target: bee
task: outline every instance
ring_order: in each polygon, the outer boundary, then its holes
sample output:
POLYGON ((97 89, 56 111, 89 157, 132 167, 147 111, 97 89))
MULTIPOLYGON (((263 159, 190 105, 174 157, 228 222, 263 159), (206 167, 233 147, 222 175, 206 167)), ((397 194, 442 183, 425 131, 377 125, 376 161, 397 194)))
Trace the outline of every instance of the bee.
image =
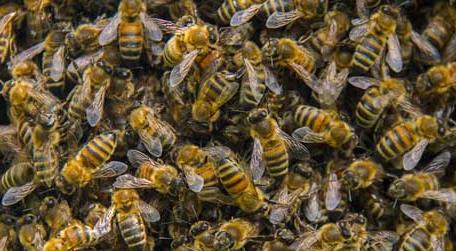
POLYGON ((361 205, 365 210, 369 219, 376 223, 380 226, 385 226, 385 224, 389 224, 389 220, 393 218, 392 202, 390 201, 379 192, 371 188, 368 193, 360 193, 360 201, 361 205))
POLYGON ((347 225, 348 224, 328 223, 323 225, 317 230, 312 231, 305 233, 299 237, 297 239, 290 247, 291 250, 295 250, 299 251, 312 249, 313 250, 342 250, 345 245, 350 242, 351 238, 353 237, 351 232, 347 225))
POLYGON ((411 170, 416 166, 429 143, 434 141, 435 139, 444 135, 446 131, 445 127, 441 123, 437 118, 427 115, 419 115, 413 119, 404 121, 399 123, 385 133, 379 140, 376 146, 376 153, 386 161, 398 160, 398 158, 402 158, 402 162, 397 166, 406 170, 411 170))
POLYGON ((369 233, 367 242, 365 246, 364 247, 365 250, 372 251, 382 251, 393 250, 394 245, 398 242, 400 238, 398 234, 396 232, 388 231, 375 231, 377 232, 369 233))
POLYGON ((230 23, 232 27, 233 26, 238 26, 243 24, 249 21, 261 8, 262 4, 266 2, 265 0, 249 0, 245 1, 235 0, 224 0, 223 2, 217 10, 217 15, 218 19, 221 23, 226 24, 230 23))
POLYGON ((288 229, 278 229, 274 234, 274 239, 269 241, 266 241, 263 243, 262 250, 267 251, 274 251, 272 250, 279 251, 288 251, 292 250, 288 247, 288 244, 292 244, 290 243, 293 242, 295 238, 295 234, 288 229))
POLYGON ((293 0, 294 5, 294 9, 290 11, 284 12, 277 11, 271 14, 268 18, 266 22, 266 27, 270 29, 274 29, 282 27, 287 25, 299 19, 303 19, 307 20, 312 19, 316 17, 321 13, 325 13, 328 11, 324 11, 327 9, 328 1, 316 0, 293 0))
POLYGON ((357 142, 357 138, 353 130, 348 123, 341 120, 335 112, 324 110, 309 106, 301 105, 296 108, 294 115, 294 120, 300 127, 293 132, 293 137, 303 142, 318 143, 324 143, 334 148, 342 150, 348 154, 352 151, 357 142))
POLYGON ((424 212, 413 206, 405 204, 402 204, 400 208, 403 213, 414 221, 416 223, 411 227, 401 236, 401 240, 397 246, 397 250, 403 251, 404 250, 414 249, 419 250, 445 250, 443 246, 444 244, 444 238, 449 229, 449 224, 444 215, 441 213, 435 210, 424 212))
POLYGON ((236 76, 226 71, 221 71, 223 72, 218 72, 207 80, 208 81, 203 82, 198 92, 197 97, 195 101, 192 106, 192 118, 197 122, 210 123, 215 122, 219 118, 221 113, 220 108, 232 98, 236 93, 239 87, 238 83, 234 81, 236 76))
POLYGON ((439 52, 443 49, 450 39, 455 30, 454 22, 456 17, 456 9, 452 6, 445 2, 438 2, 433 6, 431 17, 424 29, 422 34, 439 52))
POLYGON ((269 220, 272 224, 277 225, 282 225, 286 224, 291 221, 292 218, 297 212, 300 207, 304 195, 309 191, 305 191, 303 188, 299 188, 293 191, 289 191, 285 186, 277 192, 272 199, 272 200, 278 204, 271 204, 269 212, 269 220))
POLYGON ((96 52, 100 49, 100 45, 98 41, 99 36, 105 26, 103 23, 98 22, 94 24, 82 24, 78 26, 75 30, 71 32, 66 34, 65 39, 65 44, 67 47, 69 55, 74 58, 82 55, 80 54, 86 53, 88 54, 96 52))
POLYGON ((452 202, 456 201, 456 195, 454 191, 450 189, 440 189, 439 174, 443 172, 443 170, 449 163, 451 156, 448 152, 442 152, 429 163, 426 168, 421 171, 415 172, 416 173, 405 174, 391 183, 388 189, 388 195, 396 200, 407 201, 415 201, 421 198, 430 199, 446 202, 452 202))
POLYGON ((18 248, 18 234, 15 229, 15 226, 17 222, 17 218, 13 216, 6 213, 2 213, 0 219, 0 248, 3 250, 8 250, 6 251, 14 250, 18 248))
POLYGON ((214 246, 216 250, 235 250, 242 249, 246 244, 250 238, 255 237, 259 234, 260 230, 258 226, 252 222, 246 220, 241 218, 236 218, 222 224, 218 229, 214 237, 214 246))
POLYGON ((311 191, 311 187, 314 181, 321 181, 321 176, 307 163, 302 162, 298 162, 291 166, 291 168, 284 180, 282 186, 292 192, 299 189, 303 189, 302 193, 305 194, 309 193, 311 191))
POLYGON ((139 194, 134 190, 128 189, 115 190, 112 196, 112 204, 106 213, 100 221, 98 221, 94 229, 100 233, 100 236, 104 236, 111 231, 112 221, 114 217, 123 238, 128 247, 133 250, 145 250, 148 243, 148 237, 145 222, 156 222, 160 220, 160 214, 155 208, 140 199, 139 194))
POLYGON ((168 22, 165 20, 149 17, 146 13, 146 4, 141 0, 122 0, 119 5, 118 13, 113 17, 103 30, 99 36, 99 44, 103 46, 109 44, 117 38, 118 42, 121 58, 130 64, 138 61, 140 58, 144 48, 145 40, 161 41, 163 36, 162 32, 157 22, 168 22))
POLYGON ((365 72, 369 71, 382 55, 384 50, 388 45, 388 51, 386 57, 386 61, 390 67, 395 72, 402 72, 403 64, 401 53, 401 49, 396 32, 397 21, 399 16, 399 9, 396 7, 388 5, 384 5, 379 7, 378 11, 370 17, 368 21, 361 25, 357 26, 351 30, 349 35, 351 40, 358 42, 357 46, 351 62, 351 67, 365 72))
POLYGON ((432 67, 425 72, 419 75, 416 82, 415 88, 417 95, 424 100, 429 99, 432 101, 430 102, 437 100, 437 102, 446 103, 449 98, 455 95, 454 89, 454 85, 452 80, 456 73, 456 63, 451 63, 444 65, 440 65, 432 67))
POLYGON ((108 132, 97 135, 84 146, 80 149, 76 155, 68 161, 60 172, 63 179, 63 184, 59 184, 60 188, 65 184, 70 184, 77 187, 84 187, 94 179, 118 176, 127 170, 127 165, 118 161, 113 161, 106 163, 112 156, 116 148, 118 135, 114 132, 108 132))
POLYGON ((13 57, 17 53, 16 42, 16 36, 13 27, 14 21, 18 15, 18 12, 15 11, 10 13, 3 15, 0 20, 0 30, 2 30, 0 37, 0 63, 3 64, 13 57))
POLYGON ((350 190, 355 190, 368 188, 370 186, 376 181, 380 180, 383 177, 384 173, 382 166, 370 159, 361 159, 353 162, 345 169, 343 170, 341 182, 343 186, 350 190))
POLYGON ((288 151, 299 159, 305 159, 309 157, 309 153, 306 147, 295 140, 279 128, 277 123, 268 113, 265 109, 259 108, 251 111, 248 116, 247 120, 250 126, 250 134, 254 141, 250 166, 252 173, 253 180, 257 182, 262 176, 266 168, 269 175, 274 178, 283 178, 288 172, 289 163, 291 158, 288 151))
POLYGON ((27 214, 19 219, 19 223, 20 227, 18 233, 20 242, 27 251, 37 251, 43 249, 44 241, 47 235, 47 233, 44 227, 40 222, 37 216, 31 214, 27 214))
POLYGON ((112 185, 117 188, 129 189, 144 188, 152 188, 163 194, 175 194, 177 191, 177 184, 178 172, 175 167, 158 162, 153 160, 143 153, 136 150, 128 150, 127 155, 130 162, 134 167, 138 168, 137 173, 137 177, 127 174, 117 177, 116 182, 112 185))
POLYGON ((38 210, 39 212, 40 218, 44 221, 51 231, 49 232, 49 236, 52 237, 56 236, 57 233, 72 223, 73 221, 72 211, 67 201, 65 200, 58 201, 55 197, 51 196, 47 196, 42 200, 38 210))
POLYGON ((52 12, 51 14, 52 6, 52 1, 31 0, 25 0, 24 4, 26 11, 26 18, 27 34, 26 32, 27 42, 30 44, 36 43, 43 40, 48 32, 51 30, 53 22, 52 12))
POLYGON ((42 251, 47 251, 56 250, 61 251, 68 250, 72 250, 76 248, 85 247, 90 245, 97 241, 98 237, 97 233, 92 228, 77 221, 76 221, 58 232, 57 236, 49 239, 45 244, 42 251))
POLYGON ((21 186, 33 179, 34 169, 33 171, 33 166, 30 160, 24 159, 26 160, 20 159, 15 159, 8 169, 3 173, 0 179, 0 192, 4 192, 13 187, 21 186))
POLYGON ((137 132, 144 146, 145 146, 149 153, 156 157, 160 157, 164 151, 168 150, 176 143, 177 137, 174 128, 166 122, 158 118, 156 114, 153 109, 145 105, 141 105, 141 106, 135 109, 130 113, 129 118, 129 123, 135 132, 137 132))
POLYGON ((215 234, 217 230, 218 229, 210 224, 212 223, 205 221, 200 221, 193 223, 189 231, 190 236, 193 238, 192 248, 194 248, 198 250, 214 250, 214 242, 215 234))

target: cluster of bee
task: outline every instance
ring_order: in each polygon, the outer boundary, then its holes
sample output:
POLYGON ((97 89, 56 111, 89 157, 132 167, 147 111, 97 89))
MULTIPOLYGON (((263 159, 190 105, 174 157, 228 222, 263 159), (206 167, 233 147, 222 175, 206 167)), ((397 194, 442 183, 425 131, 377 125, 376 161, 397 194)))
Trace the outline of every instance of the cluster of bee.
POLYGON ((456 153, 456 125, 454 109, 456 102, 456 5, 450 0, 140 0, 0 0, 0 73, 2 97, 0 103, 0 250, 54 251, 81 250, 262 250, 269 251, 298 250, 435 251, 456 249, 456 171, 452 166, 452 155, 456 153))

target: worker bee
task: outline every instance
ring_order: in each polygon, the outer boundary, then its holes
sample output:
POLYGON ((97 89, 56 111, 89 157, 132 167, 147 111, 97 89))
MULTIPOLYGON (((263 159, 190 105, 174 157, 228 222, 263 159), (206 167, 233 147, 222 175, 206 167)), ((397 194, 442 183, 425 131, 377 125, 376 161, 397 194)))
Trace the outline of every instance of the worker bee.
POLYGON ((6 192, 9 188, 21 186, 33 179, 33 166, 30 160, 26 158, 15 158, 10 166, 2 175, 0 179, 0 192, 2 193, 6 192))
POLYGON ((350 153, 357 144, 357 137, 349 124, 340 119, 340 117, 333 111, 328 111, 305 105, 301 105, 296 108, 294 115, 294 120, 300 127, 293 132, 293 137, 298 140, 305 143, 324 143, 332 147, 344 151, 348 156, 350 153))
POLYGON ((345 169, 343 170, 341 182, 344 187, 349 190, 354 190, 363 189, 367 188, 372 185, 375 181, 379 181, 383 177, 384 173, 382 166, 370 159, 361 159, 353 162, 345 169))
POLYGON ((163 194, 174 194, 177 190, 177 181, 178 171, 172 166, 168 165, 153 160, 143 153, 136 150, 128 150, 127 156, 130 162, 134 167, 138 168, 137 173, 137 177, 127 174, 117 177, 116 182, 112 185, 117 188, 129 189, 144 188, 152 188, 163 194))
POLYGON ((419 75, 416 82, 415 89, 418 96, 424 100, 428 99, 432 102, 436 101, 443 105, 447 103, 448 99, 455 95, 454 89, 454 85, 452 80, 456 73, 456 63, 450 63, 445 65, 440 65, 432 67, 425 72, 419 75))
POLYGON ((265 109, 259 108, 251 111, 248 116, 247 120, 250 126, 250 133, 254 141, 250 166, 252 173, 253 180, 256 181, 262 177, 265 169, 267 170, 269 175, 274 178, 279 178, 283 177, 287 174, 290 160, 290 154, 299 159, 305 159, 309 157, 308 149, 302 144, 298 142, 280 129, 277 123, 268 113, 265 109), (287 153, 289 149, 291 153, 287 153))
POLYGON ((369 233, 367 241, 365 246, 364 247, 365 250, 372 251, 380 251, 393 250, 394 245, 399 241, 400 237, 396 232, 388 231, 377 231, 375 232, 369 233))
POLYGON ((133 130, 137 132, 143 144, 150 154, 156 157, 160 157, 163 151, 167 151, 175 144, 177 137, 174 128, 166 122, 158 118, 156 114, 153 109, 144 105, 140 106, 132 111, 129 116, 129 123, 133 130))
POLYGON ((149 17, 146 13, 146 4, 141 0, 122 0, 119 5, 118 13, 113 17, 103 30, 99 36, 99 44, 103 46, 109 44, 113 41, 118 38, 119 49, 121 58, 129 63, 137 62, 140 58, 144 48, 145 40, 161 41, 163 36, 162 32, 157 22, 168 22, 165 20, 149 17))
POLYGON ((272 198, 272 200, 275 203, 270 206, 269 215, 269 220, 272 224, 277 225, 283 225, 288 223, 291 219, 297 212, 301 204, 302 200, 304 196, 309 191, 305 191, 303 188, 299 188, 293 191, 288 191, 288 188, 284 187, 277 192, 272 198))
POLYGON ((2 213, 0 219, 0 248, 3 250, 8 250, 6 251, 14 250, 18 248, 18 234, 15 229, 15 226, 17 222, 17 218, 7 213, 2 213))
POLYGON ((192 238, 193 240, 192 244, 192 248, 194 248, 198 250, 213 250, 214 248, 214 236, 217 229, 214 225, 213 227, 210 222, 204 221, 197 221, 190 227, 189 234, 192 238))
POLYGON ((393 210, 393 202, 389 200, 384 196, 377 190, 373 188, 369 188, 368 192, 360 192, 360 204, 364 209, 369 219, 370 219, 374 222, 379 226, 385 226, 391 223, 390 220, 394 219, 393 210))
POLYGON ((396 249, 401 251, 413 248, 424 250, 445 250, 444 245, 444 238, 449 228, 449 224, 444 215, 441 213, 435 210, 424 212, 414 206, 402 204, 400 208, 403 213, 414 221, 416 223, 411 227, 402 235, 401 240, 396 249))
POLYGON ((42 41, 51 29, 53 24, 52 1, 45 1, 29 0, 25 0, 24 4, 26 11, 26 22, 27 30, 26 36, 28 44, 33 44, 42 41))
POLYGON ((303 19, 307 20, 312 19, 316 17, 321 13, 326 13, 328 1, 316 0, 294 0, 294 10, 292 10, 287 12, 283 12, 277 11, 271 14, 268 18, 266 22, 266 27, 270 29, 274 29, 282 27, 287 25, 299 19, 303 19))
POLYGON ((111 231, 113 217, 114 217, 124 240, 130 249, 135 249, 144 250, 148 243, 148 238, 145 222, 156 222, 160 220, 160 214, 154 207, 141 200, 136 190, 128 189, 115 190, 112 196, 112 204, 104 216, 97 223, 94 230, 99 232, 101 237, 107 234, 111 231))
POLYGON ((106 163, 111 157, 115 150, 117 145, 117 135, 113 132, 108 132, 97 135, 84 146, 80 149, 76 155, 68 161, 60 172, 62 184, 60 182, 56 185, 64 190, 63 187, 69 184, 78 187, 84 187, 94 179, 118 176, 127 170, 127 165, 118 161, 113 161, 106 163))
POLYGON ((98 237, 98 233, 88 226, 76 221, 63 229, 54 237, 49 239, 45 244, 42 251, 48 251, 55 250, 59 251, 72 250, 77 248, 86 247, 92 244, 97 241, 98 237))
POLYGON ((14 21, 18 15, 17 11, 3 15, 0 20, 0 29, 2 32, 0 35, 0 40, 2 45, 0 48, 0 63, 3 64, 13 57, 17 53, 16 42, 16 36, 13 27, 14 21))
POLYGON ((217 15, 218 19, 221 23, 226 24, 230 23, 232 27, 233 26, 238 26, 243 24, 249 21, 261 8, 262 4, 266 2, 265 0, 249 0, 245 1, 235 0, 224 0, 223 2, 217 10, 217 15))
POLYGON ((41 202, 38 209, 40 217, 49 228, 50 229, 49 236, 55 236, 61 230, 72 223, 74 219, 73 218, 72 211, 67 201, 65 200, 60 200, 60 201, 56 198, 52 196, 46 196, 41 202))
POLYGON ((47 235, 47 233, 44 227, 41 223, 36 215, 31 214, 27 214, 20 218, 18 222, 20 226, 18 234, 19 234, 19 241, 27 251, 38 251, 42 249, 44 244, 44 241, 47 235))
POLYGON ((83 53, 87 53, 88 54, 93 53, 99 50, 100 46, 98 39, 100 34, 105 26, 103 23, 98 22, 94 24, 82 24, 78 26, 75 30, 71 32, 66 34, 65 39, 65 44, 67 47, 68 53, 71 57, 76 58, 83 53))
POLYGON ((233 250, 242 249, 246 244, 249 240, 249 238, 255 237, 259 234, 260 228, 254 223, 240 218, 236 218, 222 224, 218 229, 214 237, 214 246, 216 250, 233 250))

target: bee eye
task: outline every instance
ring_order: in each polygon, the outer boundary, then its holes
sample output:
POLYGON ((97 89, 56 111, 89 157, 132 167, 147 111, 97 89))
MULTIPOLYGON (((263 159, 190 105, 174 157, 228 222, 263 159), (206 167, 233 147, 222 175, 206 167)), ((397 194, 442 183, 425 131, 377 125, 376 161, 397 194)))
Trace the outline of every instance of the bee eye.
POLYGON ((5 222, 7 225, 12 225, 14 223, 14 219, 9 217, 9 218, 6 219, 5 222))
POLYGON ((34 222, 35 218, 35 216, 31 215, 27 215, 25 218, 25 222, 29 224, 34 222))
POLYGON ((52 198, 48 200, 47 203, 47 207, 49 208, 53 208, 54 207, 56 203, 55 199, 52 199, 52 198))
POLYGON ((260 117, 264 117, 263 118, 267 116, 267 112, 265 111, 261 111, 260 113, 260 117))

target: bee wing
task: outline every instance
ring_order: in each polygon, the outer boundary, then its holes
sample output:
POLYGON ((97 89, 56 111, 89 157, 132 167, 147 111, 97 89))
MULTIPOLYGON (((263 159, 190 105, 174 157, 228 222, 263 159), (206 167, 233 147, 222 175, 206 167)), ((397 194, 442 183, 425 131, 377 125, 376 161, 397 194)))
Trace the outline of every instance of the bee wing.
POLYGON ((78 74, 78 72, 83 72, 90 63, 93 62, 97 61, 101 58, 103 54, 103 49, 98 51, 90 54, 86 54, 82 56, 77 58, 72 62, 68 65, 67 71, 76 74, 78 74))
POLYGON ((403 63, 402 59, 400 43, 398 38, 396 34, 394 33, 393 35, 389 36, 387 41, 388 49, 386 57, 386 61, 392 70, 397 73, 401 72, 403 68, 403 63))
POLYGON ((270 223, 276 225, 282 223, 284 223, 286 215, 287 215, 288 211, 286 207, 284 206, 278 205, 274 205, 276 206, 272 208, 270 213, 269 215, 269 219, 270 223))
POLYGON ((50 76, 52 80, 57 81, 61 79, 63 75, 65 66, 64 59, 65 46, 61 46, 54 54, 52 60, 52 67, 50 72, 50 76))
POLYGON ((444 151, 437 156, 425 167, 424 171, 428 173, 444 173, 445 169, 449 164, 451 160, 451 153, 448 151, 444 151))
POLYGON ((283 91, 283 89, 281 85, 279 83, 277 79, 270 69, 266 66, 263 65, 263 67, 265 75, 265 84, 273 93, 277 95, 281 95, 283 91))
POLYGON ((318 94, 322 93, 321 92, 321 86, 319 81, 314 74, 309 73, 304 67, 298 64, 294 63, 290 63, 290 67, 292 67, 292 68, 305 83, 308 87, 312 89, 312 91, 316 92, 318 94))
POLYGON ((364 18, 368 17, 369 16, 369 12, 366 4, 366 0, 356 0, 356 10, 359 17, 364 18))
POLYGON ((170 21, 162 19, 156 18, 151 18, 159 27, 162 32, 167 33, 173 33, 171 34, 177 33, 183 31, 183 29, 178 26, 174 23, 170 21))
POLYGON ((28 195, 33 192, 36 188, 36 186, 33 182, 29 182, 22 186, 18 187, 13 187, 7 190, 2 199, 2 205, 5 206, 9 206, 13 205, 17 203, 23 199, 28 195))
POLYGON ((419 141, 410 151, 404 154, 402 162, 404 170, 413 170, 420 160, 429 142, 427 139, 422 139, 424 140, 419 141))
POLYGON ((217 162, 226 158, 233 154, 234 154, 231 149, 225 146, 209 146, 211 147, 206 147, 202 148, 212 160, 217 162))
POLYGON ((157 211, 158 210, 149 204, 141 200, 139 200, 138 204, 138 208, 145 221, 150 222, 156 222, 160 220, 160 213, 157 211))
POLYGON ((363 24, 356 26, 350 30, 349 36, 350 40, 357 42, 359 42, 363 36, 367 33, 369 25, 368 23, 363 23, 363 24))
POLYGON ((337 42, 337 23, 334 19, 330 21, 328 35, 327 41, 330 43, 322 46, 320 52, 322 55, 324 59, 325 59, 329 58, 333 49, 337 42))
POLYGON ((445 249, 445 242, 444 237, 437 237, 436 235, 432 235, 431 239, 431 243, 432 249, 434 251, 444 251, 445 249))
POLYGON ((158 163, 152 160, 150 157, 143 153, 137 150, 132 149, 127 151, 127 157, 129 161, 133 166, 133 167, 138 168, 144 163, 147 162, 151 163, 155 167, 158 163))
POLYGON ((449 41, 446 45, 443 52, 443 62, 446 63, 454 61, 456 61, 456 34, 453 34, 449 41))
MULTIPOLYGON (((399 101, 398 100, 398 104, 401 110, 409 114, 413 117, 416 117, 422 114, 420 108, 415 105, 412 104, 408 97, 401 97, 399 101)), ((394 96, 389 97, 392 98, 394 98, 394 96)))
POLYGON ((86 110, 87 121, 91 127, 95 127, 98 123, 103 115, 103 111, 105 95, 107 90, 106 86, 102 86, 95 95, 93 102, 91 104, 86 110))
POLYGON ((200 193, 204 186, 204 178, 197 174, 193 168, 188 166, 183 166, 183 170, 185 178, 190 190, 196 193, 200 193))
POLYGON ((113 187, 121 189, 128 189, 147 188, 151 188, 153 184, 152 183, 152 182, 146 179, 140 178, 138 178, 130 174, 124 174, 124 175, 117 177, 115 182, 113 183, 113 187))
POLYGON ((259 181, 263 175, 265 170, 265 164, 263 160, 263 149, 261 145, 260 141, 258 138, 254 138, 254 142, 253 146, 252 155, 250 161, 250 165, 249 165, 253 180, 255 182, 259 181))
POLYGON ((302 127, 297 129, 292 133, 292 137, 304 143, 321 143, 325 142, 325 140, 323 136, 321 134, 317 133, 316 133, 308 127, 302 127))
POLYGON ((99 36, 99 44, 102 46, 109 44, 117 38, 117 29, 120 22, 120 15, 117 13, 110 21, 102 31, 99 36))
POLYGON ((286 143, 289 150, 293 157, 294 157, 301 160, 305 160, 309 159, 310 155, 310 153, 306 146, 297 139, 293 137, 292 137, 285 132, 279 128, 277 127, 276 129, 278 134, 284 141, 286 143))
POLYGON ((12 65, 16 65, 17 63, 25 61, 31 59, 40 53, 44 50, 44 42, 41 42, 23 51, 15 56, 11 59, 11 63, 12 65))
POLYGON ((244 59, 244 63, 246 68, 248 84, 256 101, 259 102, 261 101, 263 94, 261 91, 261 90, 259 87, 259 81, 257 77, 257 74, 254 68, 248 59, 244 59))
POLYGON ((335 173, 331 173, 329 178, 327 190, 325 194, 325 206, 327 210, 334 210, 339 204, 341 200, 341 195, 340 188, 341 186, 336 174, 335 173))
POLYGON ((438 49, 426 38, 420 34, 412 30, 411 34, 411 38, 412 42, 416 45, 419 51, 425 55, 438 62, 440 62, 441 58, 441 56, 438 49))
POLYGON ((313 231, 312 232, 308 232, 306 233, 297 240, 291 244, 290 249, 292 250, 301 251, 310 250, 314 250, 312 249, 311 249, 314 244, 318 242, 318 237, 317 232, 313 231))
POLYGON ((369 234, 368 238, 373 241, 382 243, 387 242, 390 244, 394 244, 398 242, 400 238, 400 237, 396 232, 392 231, 377 231, 377 232, 369 234))
POLYGON ((266 27, 270 29, 274 29, 279 28, 285 26, 294 21, 302 17, 302 13, 300 11, 296 10, 291 10, 293 11, 285 12, 281 12, 277 11, 270 15, 267 20, 266 23, 266 27))
POLYGON ((239 87, 239 83, 235 82, 229 82, 229 84, 226 84, 222 90, 222 91, 218 97, 217 98, 217 102, 216 102, 218 105, 217 109, 219 108, 227 102, 236 94, 239 87))
POLYGON ((169 83, 172 88, 180 84, 185 78, 191 68, 193 64, 193 63, 198 55, 199 51, 197 50, 193 50, 184 56, 182 61, 172 69, 170 76, 170 79, 169 83))
POLYGON ((235 13, 232 17, 230 21, 230 25, 233 26, 239 26, 247 22, 256 15, 263 5, 261 4, 254 4, 252 5, 246 9, 241 10, 235 13))
POLYGON ((439 190, 431 190, 425 191, 421 197, 422 198, 440 201, 448 203, 456 203, 456 191, 455 191, 451 189, 441 189, 439 190))
POLYGON ((108 208, 105 213, 97 222, 94 227, 94 231, 97 237, 99 238, 106 235, 107 234, 112 231, 112 220, 115 214, 115 210, 114 206, 112 206, 108 208))
POLYGON ((98 169, 93 173, 93 178, 105 178, 114 177, 122 174, 127 171, 128 167, 125 163, 118 161, 111 161, 109 162, 98 169))
POLYGON ((6 250, 7 240, 8 242, 8 236, 5 236, 1 238, 0 241, 0 250, 6 250))
POLYGON ((152 136, 146 132, 142 131, 140 131, 139 134, 141 141, 147 150, 151 155, 155 157, 159 157, 162 155, 163 149, 162 143, 158 137, 154 137, 152 136))
POLYGON ((161 41, 163 37, 162 31, 161 30, 159 26, 155 23, 155 19, 152 18, 147 15, 146 13, 142 12, 140 14, 140 18, 144 26, 145 30, 145 34, 147 38, 153 41, 161 41))
POLYGON ((310 197, 305 205, 304 210, 305 217, 311 222, 315 222, 316 221, 320 218, 321 214, 320 205, 318 196, 317 187, 316 183, 312 183, 312 185, 309 194, 310 192, 310 197))
POLYGON ((33 239, 31 243, 35 246, 37 250, 43 250, 44 245, 45 241, 44 242, 44 237, 40 231, 36 231, 34 235, 33 239))
POLYGON ((400 207, 401 211, 408 217, 410 218, 417 223, 419 223, 423 222, 423 211, 416 207, 408 204, 402 204, 400 207))
POLYGON ((349 72, 349 69, 343 69, 338 75, 336 72, 336 65, 334 61, 330 65, 325 80, 323 81, 321 94, 318 95, 320 103, 327 105, 333 104, 337 99, 346 83, 349 72))
POLYGON ((376 79, 368 77, 356 76, 354 77, 352 77, 348 78, 348 82, 352 85, 356 87, 364 90, 367 89, 372 86, 378 86, 380 85, 380 81, 376 79))
POLYGON ((7 13, 9 14, 3 16, 0 20, 0 33, 2 33, 5 29, 6 25, 7 25, 12 21, 15 16, 16 16, 17 12, 10 12, 12 13, 7 13))

